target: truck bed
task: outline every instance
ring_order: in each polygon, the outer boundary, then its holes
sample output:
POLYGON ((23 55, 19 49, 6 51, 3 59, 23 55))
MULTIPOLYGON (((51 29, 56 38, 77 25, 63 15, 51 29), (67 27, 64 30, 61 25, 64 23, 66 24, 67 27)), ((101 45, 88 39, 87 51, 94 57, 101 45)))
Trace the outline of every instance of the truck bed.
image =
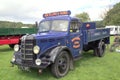
POLYGON ((84 39, 83 37, 84 41, 84 44, 88 44, 90 42, 98 40, 109 37, 110 35, 110 29, 88 29, 90 30, 85 30, 83 31, 84 39))
POLYGON ((13 35, 19 35, 28 34, 37 33, 37 29, 35 28, 0 28, 0 36, 4 36, 13 35))

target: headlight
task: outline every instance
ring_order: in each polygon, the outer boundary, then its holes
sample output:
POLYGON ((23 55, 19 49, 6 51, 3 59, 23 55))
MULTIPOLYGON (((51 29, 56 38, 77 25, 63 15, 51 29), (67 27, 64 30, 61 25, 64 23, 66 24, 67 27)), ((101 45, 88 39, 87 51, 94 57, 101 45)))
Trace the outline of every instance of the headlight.
POLYGON ((40 59, 36 59, 35 61, 36 65, 40 66, 39 65, 41 64, 41 60, 40 59))
POLYGON ((40 47, 38 46, 34 46, 33 50, 34 54, 38 54, 40 51, 40 47))
POLYGON ((19 51, 19 45, 17 43, 14 47, 14 51, 16 52, 19 51))
POLYGON ((15 56, 13 56, 11 61, 14 62, 15 60, 15 56))

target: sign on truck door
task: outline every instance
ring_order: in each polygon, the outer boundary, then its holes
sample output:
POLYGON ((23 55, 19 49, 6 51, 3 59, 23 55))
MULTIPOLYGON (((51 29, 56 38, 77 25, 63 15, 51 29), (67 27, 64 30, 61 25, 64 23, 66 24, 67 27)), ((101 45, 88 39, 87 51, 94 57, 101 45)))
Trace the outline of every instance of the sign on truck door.
POLYGON ((73 20, 72 22, 71 20, 70 27, 70 41, 71 51, 74 51, 72 52, 74 57, 76 57, 80 56, 82 48, 82 39, 81 41, 82 37, 82 33, 80 29, 80 22, 79 22, 75 20, 73 20))

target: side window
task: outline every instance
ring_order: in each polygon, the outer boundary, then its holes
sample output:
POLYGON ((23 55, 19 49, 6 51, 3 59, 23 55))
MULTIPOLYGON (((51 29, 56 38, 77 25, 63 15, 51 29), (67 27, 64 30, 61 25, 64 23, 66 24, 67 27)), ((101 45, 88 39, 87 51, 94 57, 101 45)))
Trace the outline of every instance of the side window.
POLYGON ((72 33, 79 32, 80 23, 79 23, 76 21, 72 21, 70 24, 70 32, 72 33))

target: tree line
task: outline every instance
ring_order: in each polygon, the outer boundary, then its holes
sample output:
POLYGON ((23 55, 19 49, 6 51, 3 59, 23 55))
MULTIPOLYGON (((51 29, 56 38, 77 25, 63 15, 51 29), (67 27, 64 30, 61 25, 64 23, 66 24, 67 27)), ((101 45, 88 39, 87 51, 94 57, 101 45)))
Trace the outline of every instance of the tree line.
POLYGON ((31 28, 36 26, 33 24, 24 24, 21 22, 16 22, 4 21, 0 21, 0 28, 17 28, 26 27, 30 27, 31 28))
POLYGON ((120 2, 118 3, 117 4, 112 7, 114 8, 112 8, 108 11, 107 11, 105 16, 103 20, 104 24, 107 25, 120 25, 120 2))

